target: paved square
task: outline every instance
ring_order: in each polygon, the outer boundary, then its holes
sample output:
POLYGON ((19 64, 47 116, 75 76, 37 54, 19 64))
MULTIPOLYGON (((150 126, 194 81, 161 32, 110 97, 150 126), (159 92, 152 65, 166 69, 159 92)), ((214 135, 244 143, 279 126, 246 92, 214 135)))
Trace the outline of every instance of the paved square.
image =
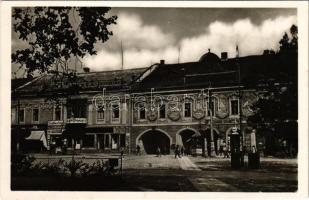
MULTIPOLYGON (((103 179, 96 179, 96 182, 89 180, 89 188, 86 190, 121 191, 191 191, 214 192, 240 192, 244 191, 253 192, 292 192, 297 191, 297 159, 261 158, 261 169, 251 170, 246 167, 238 170, 231 169, 230 164, 230 159, 222 158, 209 158, 186 156, 175 159, 174 155, 162 155, 160 158, 155 155, 143 155, 139 156, 133 155, 125 155, 123 159, 123 174, 122 179, 110 182, 103 179)), ((87 154, 74 156, 76 160, 82 160, 90 164, 98 159, 105 159, 112 156, 104 154, 87 154)), ((37 162, 55 162, 62 158, 67 161, 73 158, 69 155, 61 156, 35 155, 37 162)), ((86 184, 83 180, 76 180, 75 182, 80 181, 86 184)), ((80 190, 84 189, 80 186, 80 190)))

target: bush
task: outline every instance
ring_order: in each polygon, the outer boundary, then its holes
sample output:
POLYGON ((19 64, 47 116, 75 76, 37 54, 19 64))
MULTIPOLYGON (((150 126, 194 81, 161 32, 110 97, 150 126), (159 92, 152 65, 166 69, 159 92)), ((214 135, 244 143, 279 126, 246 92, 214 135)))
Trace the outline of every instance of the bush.
POLYGON ((72 160, 69 162, 65 162, 64 165, 65 169, 66 169, 70 172, 70 176, 73 177, 75 177, 77 175, 77 171, 83 168, 86 164, 82 162, 84 161, 76 161, 73 157, 72 160))
POLYGON ((92 164, 93 165, 85 164, 82 168, 81 166, 80 173, 81 171, 81 176, 85 177, 86 176, 108 176, 115 175, 117 171, 113 166, 109 165, 109 162, 102 160, 97 160, 97 161, 92 164))
POLYGON ((84 177, 93 176, 110 176, 115 175, 117 171, 114 167, 110 165, 108 161, 101 160, 97 160, 91 165, 82 161, 77 161, 73 158, 69 162, 65 162, 63 159, 59 159, 58 162, 46 163, 41 162, 34 164, 35 158, 30 156, 20 154, 12 156, 11 166, 12 176, 54 176, 64 176, 67 170, 71 177, 76 177, 80 172, 80 176, 84 177))
POLYGON ((41 170, 43 175, 48 176, 59 176, 65 174, 64 164, 64 160, 63 159, 59 159, 58 162, 48 163, 42 165, 41 170))
POLYGON ((32 165, 35 160, 36 159, 32 156, 30 156, 22 154, 15 154, 11 156, 11 171, 12 175, 26 175, 30 173, 32 165))

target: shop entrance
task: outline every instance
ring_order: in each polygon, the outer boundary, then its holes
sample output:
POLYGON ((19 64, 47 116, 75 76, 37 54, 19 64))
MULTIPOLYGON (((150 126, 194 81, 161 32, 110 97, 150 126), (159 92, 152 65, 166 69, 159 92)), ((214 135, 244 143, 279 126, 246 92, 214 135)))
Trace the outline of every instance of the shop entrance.
POLYGON ((125 147, 125 134, 116 134, 106 133, 104 134, 97 134, 97 149, 102 150, 116 150, 122 147, 125 147))
POLYGON ((150 130, 141 135, 139 139, 142 143, 145 153, 150 154, 156 154, 157 150, 158 146, 159 147, 162 154, 169 154, 170 152, 170 138, 164 133, 160 131, 156 130, 150 130))

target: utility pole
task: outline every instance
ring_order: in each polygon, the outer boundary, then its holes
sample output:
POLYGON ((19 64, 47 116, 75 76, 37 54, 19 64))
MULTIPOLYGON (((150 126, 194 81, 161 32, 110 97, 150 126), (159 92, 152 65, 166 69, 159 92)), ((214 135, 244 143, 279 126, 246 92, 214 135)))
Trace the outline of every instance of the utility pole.
POLYGON ((242 102, 241 85, 241 71, 240 66, 238 61, 239 55, 239 49, 237 44, 236 49, 236 53, 237 51, 236 58, 236 62, 238 73, 238 90, 239 106, 239 132, 241 133, 239 133, 242 137, 242 143, 244 143, 244 135, 242 133, 242 102))
POLYGON ((213 130, 213 115, 212 108, 213 110, 212 101, 212 97, 210 89, 210 86, 208 89, 208 106, 210 117, 210 129, 211 139, 210 137, 211 141, 210 142, 211 146, 211 150, 210 155, 211 157, 215 157, 216 156, 215 151, 214 137, 213 130))

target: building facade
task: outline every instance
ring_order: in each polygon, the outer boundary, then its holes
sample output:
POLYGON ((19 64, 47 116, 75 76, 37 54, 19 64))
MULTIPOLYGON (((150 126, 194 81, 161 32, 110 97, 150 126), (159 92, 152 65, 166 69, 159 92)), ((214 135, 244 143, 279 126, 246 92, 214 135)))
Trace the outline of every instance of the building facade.
POLYGON ((272 62, 264 63, 264 56, 258 56, 228 59, 226 52, 220 57, 208 51, 198 62, 174 64, 166 64, 162 61, 147 68, 100 72, 86 72, 78 74, 74 81, 50 75, 44 75, 36 78, 12 90, 12 148, 25 151, 29 151, 34 145, 29 144, 29 141, 40 141, 44 145, 34 150, 41 151, 48 150, 63 151, 62 146, 66 145, 68 150, 88 152, 118 152, 122 149, 133 154, 139 145, 144 153, 151 154, 156 153, 158 146, 164 154, 170 154, 176 145, 183 145, 187 153, 209 153, 213 150, 218 153, 221 145, 229 146, 229 135, 236 129, 242 137, 242 148, 250 148, 263 142, 251 137, 256 133, 247 123, 247 117, 253 114, 251 107, 259 96, 259 92, 253 87, 244 86, 244 82, 250 82, 256 75, 252 68, 259 64, 269 66, 272 62))

